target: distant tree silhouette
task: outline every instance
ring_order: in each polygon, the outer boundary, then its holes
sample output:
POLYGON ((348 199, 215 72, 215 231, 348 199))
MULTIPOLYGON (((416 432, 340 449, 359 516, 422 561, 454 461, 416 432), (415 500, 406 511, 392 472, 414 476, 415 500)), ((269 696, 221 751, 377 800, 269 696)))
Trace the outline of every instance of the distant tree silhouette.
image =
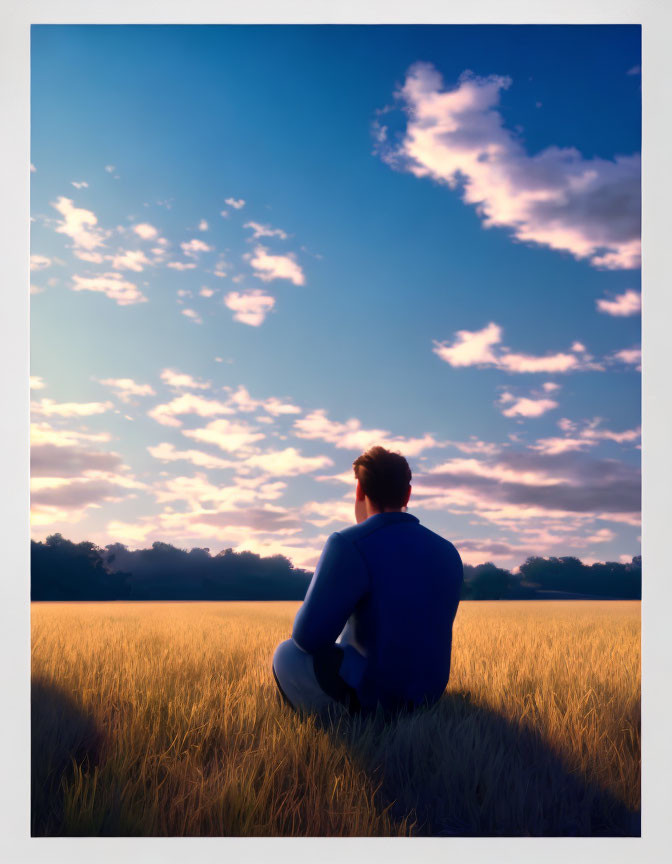
MULTIPOLYGON (((251 551, 237 552, 228 547, 213 556, 208 548, 195 547, 188 551, 157 540, 147 549, 129 550, 124 544, 114 543, 101 548, 87 541, 76 544, 55 533, 42 542, 31 541, 31 600, 303 600, 313 573, 293 566, 288 558, 280 554, 263 557, 251 551)), ((629 599, 641 599, 641 556, 635 556, 630 563, 609 562, 586 565, 573 556, 547 558, 532 556, 523 563, 516 574, 488 562, 476 566, 464 565, 463 600, 519 599, 570 594, 629 599)))
POLYGON ((462 598, 478 600, 485 599, 502 599, 508 595, 512 577, 510 571, 499 567, 490 562, 474 566, 464 564, 464 579, 462 593, 462 598))
POLYGON ((528 558, 519 568, 524 583, 539 590, 555 591, 627 599, 641 599, 641 579, 642 571, 641 556, 635 556, 630 563, 608 562, 585 565, 577 558, 571 556, 546 558, 533 556, 528 558))
POLYGON ((130 596, 130 574, 122 571, 110 572, 104 565, 100 550, 93 543, 86 541, 76 544, 62 537, 59 532, 48 537, 44 543, 31 541, 31 600, 103 600, 124 599, 130 596))
POLYGON ((44 543, 31 541, 31 600, 109 600, 120 599, 143 600, 303 600, 312 573, 293 566, 288 558, 279 554, 266 557, 248 551, 237 553, 230 548, 213 557, 208 548, 195 547, 188 551, 159 541, 154 542, 151 548, 131 551, 121 543, 108 544, 103 550, 89 542, 75 544, 58 534, 48 536, 44 543))

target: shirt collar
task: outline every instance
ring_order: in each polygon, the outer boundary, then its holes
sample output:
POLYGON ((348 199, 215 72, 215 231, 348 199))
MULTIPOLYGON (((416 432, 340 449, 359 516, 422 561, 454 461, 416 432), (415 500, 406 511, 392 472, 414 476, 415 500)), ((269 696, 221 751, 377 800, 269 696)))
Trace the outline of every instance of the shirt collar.
POLYGON ((415 522, 419 522, 419 518, 410 513, 401 511, 393 511, 389 512, 383 512, 374 514, 364 521, 375 520, 386 523, 400 521, 415 522))

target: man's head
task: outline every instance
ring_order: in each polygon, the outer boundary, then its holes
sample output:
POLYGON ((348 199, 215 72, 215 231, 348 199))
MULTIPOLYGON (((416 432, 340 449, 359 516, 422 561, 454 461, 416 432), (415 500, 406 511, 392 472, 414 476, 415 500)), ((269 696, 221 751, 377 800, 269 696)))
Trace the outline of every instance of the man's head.
POLYGON ((411 493, 411 470, 407 461, 400 453, 389 451, 380 446, 374 446, 358 457, 352 464, 357 483, 356 489, 355 512, 358 523, 374 513, 388 511, 399 511, 406 507, 411 493))

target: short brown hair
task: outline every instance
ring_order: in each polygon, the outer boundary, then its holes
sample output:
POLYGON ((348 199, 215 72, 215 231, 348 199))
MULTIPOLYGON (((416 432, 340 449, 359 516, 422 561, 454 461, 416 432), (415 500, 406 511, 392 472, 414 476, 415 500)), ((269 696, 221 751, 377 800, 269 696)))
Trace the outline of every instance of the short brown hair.
POLYGON ((405 506, 408 489, 412 476, 411 470, 407 461, 404 456, 397 452, 388 451, 381 446, 373 446, 353 461, 353 468, 355 476, 359 481, 363 491, 370 499, 378 509, 382 511, 386 508, 400 508, 405 506))

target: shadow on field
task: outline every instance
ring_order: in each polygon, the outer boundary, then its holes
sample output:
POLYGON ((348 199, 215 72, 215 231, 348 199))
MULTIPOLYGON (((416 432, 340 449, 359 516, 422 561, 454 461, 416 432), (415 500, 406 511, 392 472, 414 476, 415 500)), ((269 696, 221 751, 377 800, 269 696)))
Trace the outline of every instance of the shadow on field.
POLYGON ((93 721, 70 696, 53 683, 34 679, 31 683, 31 836, 53 836, 62 833, 64 822, 64 795, 62 783, 73 778, 79 766, 85 770, 98 764, 101 750, 104 740, 102 734, 93 721))
POLYGON ((410 814, 416 819, 412 834, 423 836, 641 836, 640 811, 632 812, 614 795, 568 770, 562 758, 533 728, 516 725, 495 712, 474 702, 469 693, 447 692, 436 706, 401 712, 386 719, 381 712, 365 717, 342 714, 330 721, 317 718, 317 726, 334 738, 334 743, 345 744, 357 766, 364 770, 377 788, 377 804, 396 821, 410 814))

